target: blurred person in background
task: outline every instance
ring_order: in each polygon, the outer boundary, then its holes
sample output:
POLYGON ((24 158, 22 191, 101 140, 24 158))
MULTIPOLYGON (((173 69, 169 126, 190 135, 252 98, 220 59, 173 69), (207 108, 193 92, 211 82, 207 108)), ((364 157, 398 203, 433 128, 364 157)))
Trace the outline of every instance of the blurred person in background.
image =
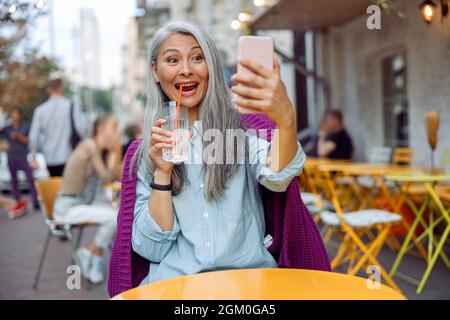
POLYGON ((67 161, 63 174, 63 180, 55 203, 54 216, 55 220, 62 223, 75 224, 88 221, 96 223, 100 225, 94 239, 85 247, 78 249, 76 253, 83 273, 94 284, 104 281, 102 254, 110 246, 115 232, 117 213, 109 204, 101 204, 93 202, 100 184, 104 185, 120 179, 121 167, 121 135, 116 117, 110 114, 106 114, 98 117, 94 123, 93 136, 80 142, 67 161))
POLYGON ((64 85, 62 79, 54 79, 49 82, 48 91, 50 98, 35 109, 30 132, 30 145, 33 157, 32 164, 32 168, 37 168, 36 154, 39 150, 43 152, 46 160, 48 170, 51 176, 62 176, 65 164, 74 147, 71 142, 72 131, 74 128, 80 137, 85 136, 86 126, 86 120, 79 107, 64 96, 64 85), (75 125, 72 129, 72 121, 75 125))
POLYGON ((21 194, 19 188, 18 172, 21 170, 25 173, 31 195, 34 208, 39 210, 39 205, 35 187, 32 169, 27 159, 29 138, 28 136, 30 128, 28 123, 21 120, 21 110, 17 107, 13 107, 10 112, 11 124, 0 130, 0 135, 7 141, 1 147, 8 155, 8 165, 11 177, 11 188, 12 194, 16 202, 15 206, 8 212, 9 218, 13 219, 18 217, 25 213, 28 206, 28 202, 24 200, 21 200, 21 194))
POLYGON ((352 158, 353 150, 353 143, 345 128, 342 113, 338 110, 328 110, 324 115, 321 122, 318 134, 317 147, 314 147, 311 153, 312 156, 324 157, 330 159, 349 160, 352 158))
POLYGON ((138 123, 126 127, 124 134, 125 133, 126 142, 125 143, 122 150, 122 157, 124 157, 127 151, 129 146, 132 144, 135 139, 140 139, 142 138, 143 128, 142 124, 138 123))

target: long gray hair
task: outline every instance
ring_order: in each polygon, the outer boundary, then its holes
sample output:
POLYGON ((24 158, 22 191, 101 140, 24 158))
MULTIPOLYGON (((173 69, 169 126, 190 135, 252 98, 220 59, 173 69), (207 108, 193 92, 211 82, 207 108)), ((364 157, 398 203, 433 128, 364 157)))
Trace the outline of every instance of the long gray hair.
MULTIPOLYGON (((219 52, 212 39, 202 29, 191 23, 180 21, 176 21, 167 24, 156 32, 149 44, 149 65, 156 64, 160 48, 164 41, 170 36, 176 33, 193 36, 201 47, 208 69, 208 82, 206 94, 200 105, 198 114, 204 132, 209 129, 216 129, 224 133, 229 129, 243 129, 239 114, 232 105, 230 92, 225 80, 224 74, 219 52)), ((147 92, 148 96, 144 119, 144 134, 142 143, 132 159, 132 168, 144 161, 148 172, 153 175, 155 168, 153 161, 149 158, 148 151, 151 139, 151 127, 162 114, 162 105, 166 97, 159 84, 155 80, 150 70, 147 80, 147 92)), ((238 164, 235 160, 232 164, 223 164, 204 162, 202 167, 204 175, 204 194, 207 201, 220 199, 225 189, 226 180, 237 172, 238 164)), ((175 195, 181 192, 186 179, 184 164, 179 164, 174 166, 171 177, 174 188, 171 194, 175 195)), ((223 154, 225 155, 226 143, 222 143, 224 147, 223 154)), ((203 140, 203 148, 207 145, 203 140)))

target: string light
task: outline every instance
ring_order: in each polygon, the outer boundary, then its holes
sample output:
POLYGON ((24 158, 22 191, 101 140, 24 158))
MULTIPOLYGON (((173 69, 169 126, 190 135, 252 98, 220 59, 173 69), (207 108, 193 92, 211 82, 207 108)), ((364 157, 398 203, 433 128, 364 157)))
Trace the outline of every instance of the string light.
POLYGON ((433 20, 435 13, 436 8, 436 4, 433 1, 429 0, 425 0, 420 6, 422 14, 423 20, 424 18, 425 22, 429 23, 433 20))
POLYGON ((233 20, 230 25, 232 29, 237 30, 241 27, 241 24, 239 20, 233 20))
POLYGON ((255 0, 253 1, 254 5, 258 7, 263 6, 265 5, 265 1, 263 0, 255 0))
POLYGON ((252 16, 248 13, 246 12, 242 12, 240 13, 239 13, 238 17, 239 21, 243 22, 247 22, 250 21, 251 17, 252 16))

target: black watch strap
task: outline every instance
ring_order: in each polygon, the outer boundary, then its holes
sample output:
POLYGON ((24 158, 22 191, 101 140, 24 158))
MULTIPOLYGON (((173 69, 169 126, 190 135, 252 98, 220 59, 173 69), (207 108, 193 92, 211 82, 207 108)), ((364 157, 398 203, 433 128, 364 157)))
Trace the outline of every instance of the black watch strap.
POLYGON ((150 185, 151 188, 155 190, 164 191, 172 191, 173 187, 172 181, 170 184, 166 185, 157 184, 153 182, 151 182, 150 185))

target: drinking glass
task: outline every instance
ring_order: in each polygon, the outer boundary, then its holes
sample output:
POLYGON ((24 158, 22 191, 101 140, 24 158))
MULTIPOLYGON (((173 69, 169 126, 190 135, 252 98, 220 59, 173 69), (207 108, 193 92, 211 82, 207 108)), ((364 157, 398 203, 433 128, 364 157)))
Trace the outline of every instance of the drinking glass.
POLYGON ((173 134, 172 148, 162 150, 163 160, 174 163, 180 163, 186 161, 189 155, 189 138, 188 117, 187 106, 180 105, 178 112, 177 109, 177 101, 169 101, 164 103, 162 108, 163 114, 163 118, 167 121, 161 126, 164 130, 172 132, 173 134))

